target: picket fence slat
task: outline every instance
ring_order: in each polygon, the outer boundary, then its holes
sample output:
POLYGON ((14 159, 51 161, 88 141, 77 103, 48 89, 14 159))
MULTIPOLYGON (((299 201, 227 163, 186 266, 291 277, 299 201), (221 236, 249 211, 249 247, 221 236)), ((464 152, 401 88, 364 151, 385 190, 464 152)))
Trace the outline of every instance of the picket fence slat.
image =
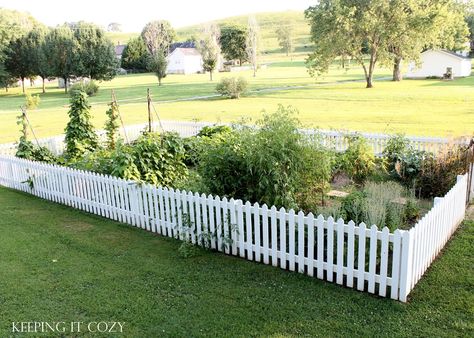
MULTIPOLYGON (((184 240, 233 255, 305 274, 352 288, 405 302, 410 292, 453 234, 464 217, 468 186, 467 175, 459 176, 455 185, 443 198, 437 198, 432 209, 410 230, 397 230, 391 234, 388 228, 378 229, 375 224, 369 228, 363 223, 357 225, 350 220, 347 224, 341 219, 336 221, 330 216, 326 221, 323 216, 305 215, 301 212, 262 205, 231 199, 152 186, 94 173, 20 159, 8 156, 0 156, 0 185, 30 193, 36 196, 104 217, 119 221, 166 236, 184 240)), ((344 147, 345 143, 335 137, 334 141, 338 147, 344 147)), ((385 141, 379 141, 377 151, 383 148, 385 141)))

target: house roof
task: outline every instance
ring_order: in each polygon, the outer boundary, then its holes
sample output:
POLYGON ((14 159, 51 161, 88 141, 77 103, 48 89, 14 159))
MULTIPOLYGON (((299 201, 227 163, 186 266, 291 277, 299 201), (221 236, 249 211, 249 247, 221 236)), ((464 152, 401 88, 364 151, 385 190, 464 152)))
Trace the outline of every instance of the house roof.
POLYGON ((194 48, 196 47, 195 42, 191 41, 187 41, 185 42, 177 42, 170 45, 170 53, 172 53, 175 49, 180 48, 194 48))
POLYGON ((450 56, 455 57, 459 59, 464 59, 471 60, 471 58, 470 57, 461 55, 455 52, 454 52, 447 50, 426 50, 428 51, 424 51, 422 54, 429 52, 436 52, 449 55, 450 56))
POLYGON ((200 52, 195 48, 175 48, 173 52, 168 55, 170 56, 178 52, 179 52, 185 56, 201 56, 200 52))
POLYGON ((117 56, 121 56, 122 55, 124 50, 126 46, 127 45, 116 45, 115 48, 115 53, 117 56))

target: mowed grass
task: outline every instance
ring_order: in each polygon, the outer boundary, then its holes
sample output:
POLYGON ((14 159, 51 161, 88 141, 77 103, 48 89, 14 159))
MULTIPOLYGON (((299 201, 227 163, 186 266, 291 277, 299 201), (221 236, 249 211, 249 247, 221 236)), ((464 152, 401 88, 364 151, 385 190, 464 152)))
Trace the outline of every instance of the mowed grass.
MULTIPOLYGON (((310 78, 299 53, 292 62, 289 58, 282 58, 259 71, 255 79, 250 72, 215 74, 215 80, 211 83, 207 74, 171 75, 164 80, 164 86, 158 87, 154 74, 139 74, 120 76, 109 82, 101 82, 98 96, 91 97, 93 122, 97 128, 102 128, 106 117, 107 104, 110 100, 111 89, 115 90, 125 124, 143 123, 147 120, 146 89, 150 87, 156 108, 162 119, 219 122, 235 121, 244 118, 259 119, 263 110, 275 111, 279 104, 295 106, 299 111, 299 118, 306 127, 314 127, 391 133, 400 132, 410 135, 456 136, 471 135, 474 130, 474 76, 449 82, 434 80, 406 80, 400 83, 383 80, 375 81, 375 88, 366 89, 360 67, 352 65, 348 71, 334 65, 326 76, 316 79, 310 78), (219 98, 197 99, 190 101, 168 102, 215 94, 215 86, 218 79, 228 76, 243 76, 249 81, 249 93, 238 101, 219 98)), ((29 113, 30 119, 38 137, 45 137, 62 133, 68 120, 67 116, 69 97, 52 82, 46 94, 40 94, 41 100, 40 108, 29 113)), ((19 138, 15 118, 24 99, 18 87, 0 95, 0 142, 11 142, 19 138)), ((380 79, 389 77, 389 71, 381 68, 375 76, 380 79)), ((40 88, 28 88, 31 93, 40 93, 40 88)))
POLYGON ((11 322, 24 321, 125 321, 123 337, 183 336, 270 336, 275 337, 298 336, 353 336, 406 337, 421 336, 444 337, 472 337, 474 333, 474 270, 472 244, 474 237, 474 222, 466 222, 414 290, 407 304, 359 292, 306 276, 216 253, 203 251, 197 257, 184 259, 178 256, 179 242, 36 198, 16 191, 0 188, 0 272, 0 336, 11 336, 11 322))

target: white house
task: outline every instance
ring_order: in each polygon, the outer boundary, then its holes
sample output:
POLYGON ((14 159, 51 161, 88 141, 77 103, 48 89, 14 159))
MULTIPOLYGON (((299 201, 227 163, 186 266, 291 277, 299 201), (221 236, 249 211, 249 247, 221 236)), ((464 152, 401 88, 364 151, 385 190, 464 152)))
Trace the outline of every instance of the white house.
POLYGON ((465 77, 470 75, 472 66, 471 59, 464 55, 449 51, 443 50, 427 50, 421 54, 421 61, 419 65, 412 61, 408 66, 408 71, 405 76, 408 78, 424 78, 433 76, 440 77, 447 73, 448 69, 450 69, 454 77, 465 77))
POLYGON ((167 68, 167 74, 191 74, 201 72, 203 71, 203 63, 202 56, 196 48, 176 48, 168 55, 167 59, 168 63, 167 68))

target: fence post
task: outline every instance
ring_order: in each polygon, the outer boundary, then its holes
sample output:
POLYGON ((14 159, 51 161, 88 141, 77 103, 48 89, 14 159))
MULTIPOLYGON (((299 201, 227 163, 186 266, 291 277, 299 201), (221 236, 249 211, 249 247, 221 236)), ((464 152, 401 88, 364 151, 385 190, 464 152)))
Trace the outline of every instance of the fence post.
POLYGON ((402 245, 401 255, 402 253, 401 260, 400 283, 399 281, 400 288, 399 297, 400 301, 405 302, 407 301, 407 297, 411 290, 411 280, 413 261, 413 240, 414 240, 412 231, 403 231, 401 243, 402 245))

